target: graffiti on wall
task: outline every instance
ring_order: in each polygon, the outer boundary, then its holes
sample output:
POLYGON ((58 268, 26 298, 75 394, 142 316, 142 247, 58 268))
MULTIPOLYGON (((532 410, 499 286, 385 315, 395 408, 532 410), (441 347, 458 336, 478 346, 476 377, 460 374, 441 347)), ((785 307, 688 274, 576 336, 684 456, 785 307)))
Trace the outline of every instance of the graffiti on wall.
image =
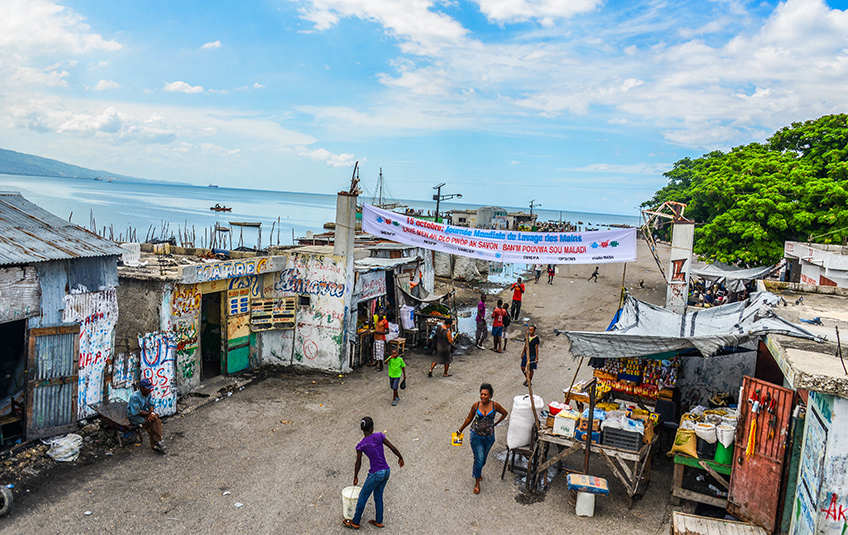
POLYGON ((137 372, 139 368, 139 355, 135 352, 125 353, 127 352, 119 352, 113 356, 112 377, 112 386, 115 388, 124 388, 131 387, 137 378, 137 372))
POLYGON ((178 321, 174 323, 170 332, 173 336, 175 351, 176 365, 180 377, 190 380, 195 376, 196 370, 196 360, 195 355, 198 345, 198 332, 197 325, 193 317, 188 320, 178 321))
POLYGON ((205 282, 252 275, 256 275, 268 271, 272 267, 267 258, 251 258, 249 259, 237 259, 224 262, 219 262, 207 264, 197 267, 197 282, 205 282))
POLYGON ((303 274, 297 269, 286 269, 280 273, 278 280, 275 284, 274 289, 279 292, 304 294, 342 298, 344 295, 346 285, 342 282, 337 282, 329 281, 323 278, 316 278, 316 275, 311 273, 303 274))
POLYGON ((107 364, 111 361, 114 331, 118 316, 117 295, 114 287, 103 291, 65 295, 62 321, 80 323, 79 346, 78 395, 77 405, 79 418, 83 418, 96 414, 88 405, 103 402, 104 378, 107 364))
POLYGON ((153 384, 153 401, 157 413, 164 416, 176 413, 177 391, 175 383, 176 350, 177 346, 175 333, 155 332, 139 335, 138 339, 140 350, 140 377, 150 379, 153 384))
POLYGON ((201 302, 201 293, 197 285, 178 285, 174 290, 172 296, 172 314, 175 316, 184 316, 194 314, 200 310, 201 302))

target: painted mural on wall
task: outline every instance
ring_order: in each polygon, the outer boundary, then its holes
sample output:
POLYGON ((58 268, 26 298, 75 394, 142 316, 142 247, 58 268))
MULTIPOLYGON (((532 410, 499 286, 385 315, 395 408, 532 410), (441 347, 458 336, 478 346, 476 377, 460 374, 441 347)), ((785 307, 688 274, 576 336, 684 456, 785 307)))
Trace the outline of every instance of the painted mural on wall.
MULTIPOLYGON (((294 253, 290 256, 281 272, 267 275, 263 289, 265 297, 309 296, 309 306, 301 304, 298 308, 293 336, 273 337, 277 344, 263 343, 264 359, 276 362, 280 360, 294 364, 323 369, 340 369, 344 367, 345 322, 346 318, 345 295, 349 290, 345 281, 345 266, 343 260, 333 256, 294 253)), ((266 343, 273 339, 266 337, 266 343)))
POLYGON ((115 388, 130 388, 138 378, 139 364, 139 355, 135 352, 125 352, 121 351, 113 356, 112 377, 112 386, 115 388))
POLYGON ((80 322, 78 389, 78 418, 84 418, 97 413, 88 406, 103 401, 105 368, 112 357, 114 331, 118 318, 117 294, 116 289, 113 288, 98 292, 71 294, 64 297, 65 306, 62 317, 63 322, 80 322))
POLYGON ((157 413, 163 416, 176 414, 177 392, 175 380, 177 337, 176 333, 157 332, 139 335, 138 339, 140 350, 140 378, 149 378, 153 384, 153 398, 157 413))
POLYGON ((173 341, 175 348, 176 383, 175 388, 181 391, 187 391, 199 384, 198 353, 200 314, 202 296, 199 285, 192 284, 174 286, 169 298, 170 315, 166 330, 173 335, 173 341))

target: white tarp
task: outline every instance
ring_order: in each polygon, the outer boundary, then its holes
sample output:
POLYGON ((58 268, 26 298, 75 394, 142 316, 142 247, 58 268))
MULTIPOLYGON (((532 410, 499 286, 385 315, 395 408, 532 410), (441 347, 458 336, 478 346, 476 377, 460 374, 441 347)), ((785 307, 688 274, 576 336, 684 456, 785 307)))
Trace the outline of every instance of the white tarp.
POLYGON ((693 268, 690 272, 691 276, 701 278, 719 284, 724 284, 729 291, 736 292, 743 290, 745 282, 762 278, 776 269, 776 266, 763 266, 752 268, 742 268, 717 262, 698 269, 693 268))
POLYGON ((625 262, 636 260, 636 228, 629 228, 606 231, 549 233, 467 228, 418 219, 377 208, 367 204, 363 206, 362 230, 380 238, 441 252, 498 262, 568 264, 625 262))
POLYGON ((627 294, 619 319, 607 332, 558 331, 567 336, 571 342, 571 352, 574 357, 603 358, 637 357, 669 351, 696 349, 705 357, 716 355, 725 347, 735 347, 759 336, 771 333, 822 341, 823 340, 799 326, 779 318, 771 309, 777 302, 778 297, 768 292, 760 292, 743 301, 689 312, 682 315, 636 299, 627 294))

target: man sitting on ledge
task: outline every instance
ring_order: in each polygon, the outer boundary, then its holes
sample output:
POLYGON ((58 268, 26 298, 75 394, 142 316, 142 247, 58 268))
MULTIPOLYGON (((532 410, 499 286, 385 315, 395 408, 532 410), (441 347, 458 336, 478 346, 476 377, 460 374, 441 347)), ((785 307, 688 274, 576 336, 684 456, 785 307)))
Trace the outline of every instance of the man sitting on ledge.
POLYGON ((149 435, 151 449, 155 452, 163 455, 165 451, 162 441, 162 423, 159 417, 154 411, 152 396, 153 385, 150 379, 145 378, 140 381, 140 389, 132 394, 127 407, 127 415, 129 422, 135 425, 140 425, 149 435))

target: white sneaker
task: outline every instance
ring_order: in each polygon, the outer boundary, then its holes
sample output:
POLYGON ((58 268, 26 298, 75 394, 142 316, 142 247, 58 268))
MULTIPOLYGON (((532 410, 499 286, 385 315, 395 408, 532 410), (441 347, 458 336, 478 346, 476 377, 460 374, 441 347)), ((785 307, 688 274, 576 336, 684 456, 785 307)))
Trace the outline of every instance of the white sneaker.
POLYGON ((475 346, 479 349, 483 350, 486 348, 480 345, 475 346))

